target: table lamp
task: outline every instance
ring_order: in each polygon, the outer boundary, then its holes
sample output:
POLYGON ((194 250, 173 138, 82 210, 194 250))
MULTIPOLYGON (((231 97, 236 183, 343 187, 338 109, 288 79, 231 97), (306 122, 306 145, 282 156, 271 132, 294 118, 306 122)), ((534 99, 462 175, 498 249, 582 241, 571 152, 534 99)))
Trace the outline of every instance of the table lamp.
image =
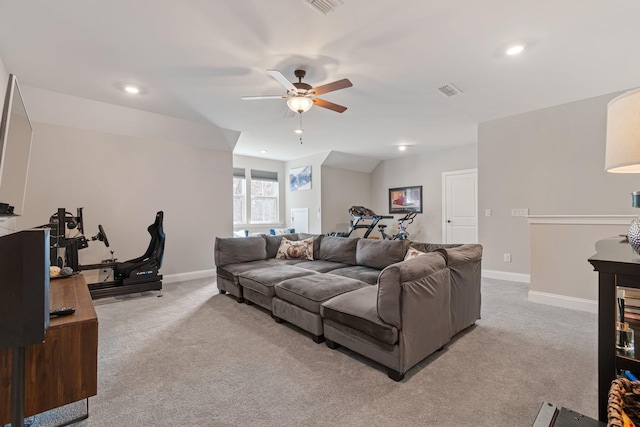
MULTIPOLYGON (((612 173, 640 173, 640 89, 635 89, 619 96, 610 101, 607 108, 607 120, 605 166, 606 171, 612 173)), ((640 219, 636 218, 632 222, 629 230, 628 239, 635 252, 640 254, 640 219)), ((632 207, 640 207, 640 191, 633 191, 632 196, 632 207)))

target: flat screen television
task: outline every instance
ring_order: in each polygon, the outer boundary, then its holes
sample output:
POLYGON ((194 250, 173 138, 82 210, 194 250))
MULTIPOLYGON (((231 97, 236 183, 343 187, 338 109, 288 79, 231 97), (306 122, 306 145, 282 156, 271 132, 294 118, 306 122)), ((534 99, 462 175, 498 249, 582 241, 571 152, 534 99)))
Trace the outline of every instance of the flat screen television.
POLYGON ((33 131, 15 75, 10 73, 0 125, 0 215, 19 215, 23 213, 31 148, 32 135, 33 131), (6 205, 13 206, 12 210, 6 205))

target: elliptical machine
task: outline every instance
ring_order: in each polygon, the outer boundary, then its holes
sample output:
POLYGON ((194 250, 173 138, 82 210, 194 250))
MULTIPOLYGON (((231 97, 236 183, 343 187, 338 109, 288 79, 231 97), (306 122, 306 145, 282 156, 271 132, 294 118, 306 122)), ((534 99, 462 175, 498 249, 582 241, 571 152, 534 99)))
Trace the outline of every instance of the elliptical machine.
POLYGON ((390 240, 404 240, 409 238, 409 234, 406 230, 406 226, 410 225, 414 220, 418 212, 409 212, 402 218, 398 220, 398 232, 394 235, 390 235, 386 234, 384 230, 387 226, 386 224, 379 224, 378 229, 383 239, 390 240))

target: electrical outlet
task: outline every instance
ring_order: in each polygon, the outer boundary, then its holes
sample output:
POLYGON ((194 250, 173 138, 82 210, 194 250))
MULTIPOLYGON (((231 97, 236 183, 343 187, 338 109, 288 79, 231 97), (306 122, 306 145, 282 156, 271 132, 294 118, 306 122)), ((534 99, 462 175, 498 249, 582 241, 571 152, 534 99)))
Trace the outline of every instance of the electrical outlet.
POLYGON ((485 209, 485 216, 488 217, 492 216, 492 210, 490 209, 485 209))
POLYGON ((525 216, 525 217, 529 215, 529 211, 528 208, 521 208, 515 209, 514 207, 511 212, 511 216, 525 216))
POLYGON ((511 262, 511 254, 509 253, 505 253, 504 256, 504 262, 511 262))

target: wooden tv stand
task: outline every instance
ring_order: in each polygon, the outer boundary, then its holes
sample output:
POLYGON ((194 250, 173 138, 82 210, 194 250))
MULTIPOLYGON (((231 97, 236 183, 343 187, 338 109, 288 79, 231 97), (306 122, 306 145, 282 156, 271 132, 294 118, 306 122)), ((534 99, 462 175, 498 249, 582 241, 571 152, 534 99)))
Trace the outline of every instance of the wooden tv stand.
MULTIPOLYGON (((25 347, 25 401, 24 408, 25 416, 30 416, 97 395, 98 319, 84 276, 79 274, 67 278, 50 280, 50 308, 75 307, 75 313, 70 315, 50 318, 50 326, 45 335, 45 343, 25 347)), ((11 422, 10 410, 11 392, 11 349, 0 350, 0 426, 11 422)))

